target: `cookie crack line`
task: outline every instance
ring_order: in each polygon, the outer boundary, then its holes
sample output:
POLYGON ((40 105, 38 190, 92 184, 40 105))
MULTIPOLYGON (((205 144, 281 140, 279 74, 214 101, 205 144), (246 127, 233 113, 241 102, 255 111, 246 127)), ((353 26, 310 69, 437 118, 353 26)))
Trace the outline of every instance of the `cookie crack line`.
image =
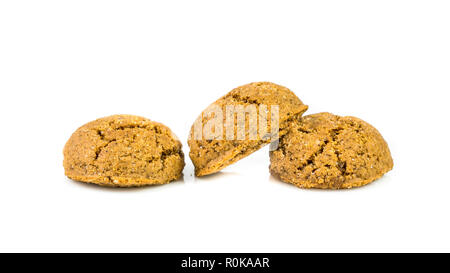
POLYGON ((286 134, 282 136, 281 136, 278 141, 279 141, 278 149, 281 150, 282 153, 285 157, 287 154, 286 149, 284 145, 283 145, 285 137, 288 135, 286 134))
POLYGON ((160 157, 154 157, 147 161, 149 163, 151 163, 157 160, 165 161, 168 157, 175 155, 182 157, 182 151, 176 147, 174 148, 163 150, 160 157))
POLYGON ((108 121, 108 126, 112 128, 114 129, 112 130, 122 130, 126 129, 143 128, 147 128, 150 126, 147 124, 129 124, 121 125, 116 123, 118 122, 114 121, 110 121, 109 123, 108 121))
POLYGON ((243 103, 248 104, 255 104, 259 106, 262 103, 255 99, 250 99, 250 97, 248 96, 243 97, 238 94, 232 94, 231 97, 234 101, 243 103))
MULTIPOLYGON (((115 131, 119 130, 132 129, 149 129, 156 133, 157 134, 161 133, 161 132, 157 126, 146 124, 134 124, 120 125, 116 127, 114 126, 118 125, 113 122, 110 122, 109 125, 115 131)), ((97 131, 102 131, 98 129, 97 129, 97 131)))
MULTIPOLYGON (((321 144, 317 152, 313 153, 306 161, 306 163, 296 169, 300 170, 298 171, 302 171, 308 166, 314 166, 313 171, 313 172, 318 169, 315 163, 316 157, 322 154, 323 154, 324 150, 330 142, 328 140, 324 140, 321 144)), ((341 173, 342 176, 345 176, 347 173, 346 169, 347 165, 345 161, 342 161, 340 157, 341 153, 336 149, 334 149, 334 152, 337 157, 338 161, 336 166, 341 173)), ((344 129, 339 127, 340 128, 332 129, 331 132, 331 137, 332 143, 330 144, 334 144, 337 142, 337 138, 339 135, 344 129)), ((310 134, 311 132, 302 128, 298 128, 297 131, 298 131, 305 134, 310 134)), ((283 145, 281 145, 281 149, 284 155, 286 155, 286 152, 283 145)))
MULTIPOLYGON (((162 145, 159 143, 157 134, 161 133, 159 129, 155 126, 150 127, 147 125, 136 125, 133 124, 129 125, 123 125, 113 129, 115 131, 123 130, 128 129, 148 129, 150 128, 155 134, 155 142, 158 147, 162 149, 163 149, 162 145)), ((109 140, 106 139, 104 131, 103 131, 99 129, 95 129, 96 132, 102 141, 107 141, 107 143, 96 148, 95 153, 94 160, 95 162, 98 158, 103 149, 105 148, 112 143, 117 141, 118 140, 114 138, 109 140)), ((136 134, 133 134, 132 139, 135 140, 137 136, 136 134)), ((113 123, 111 121, 110 125, 112 126, 113 123)), ((152 163, 153 160, 148 161, 152 163)))
MULTIPOLYGON (((342 176, 346 176, 348 174, 347 171, 347 164, 346 162, 341 160, 341 153, 338 149, 334 149, 334 152, 337 158, 337 168, 341 173, 342 176)), ((331 130, 331 135, 333 143, 336 144, 338 137, 344 129, 339 127, 331 130)))
POLYGON ((96 148, 95 153, 94 160, 95 162, 98 158, 103 149, 112 143, 116 141, 116 139, 106 140, 103 131, 99 130, 97 130, 97 134, 99 135, 101 140, 103 141, 108 141, 105 144, 100 146, 96 148))
POLYGON ((326 139, 325 141, 323 141, 319 147, 319 149, 314 153, 306 160, 306 164, 304 164, 296 169, 300 170, 298 171, 302 171, 308 166, 315 166, 313 167, 316 171, 317 169, 315 163, 316 157, 322 154, 325 148, 328 144, 329 143, 326 139))
POLYGON ((105 148, 109 145, 114 142, 116 142, 116 139, 113 139, 109 141, 105 144, 98 147, 97 148, 95 151, 95 155, 94 160, 95 161, 97 160, 100 154, 103 150, 105 148))

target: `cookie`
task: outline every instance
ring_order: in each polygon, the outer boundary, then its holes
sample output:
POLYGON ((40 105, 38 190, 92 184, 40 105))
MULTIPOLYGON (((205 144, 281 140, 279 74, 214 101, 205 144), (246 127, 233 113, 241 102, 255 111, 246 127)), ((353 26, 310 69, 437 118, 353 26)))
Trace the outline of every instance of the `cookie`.
POLYGON ((75 131, 67 142, 64 148, 64 167, 66 176, 74 180, 106 186, 119 187, 126 187, 141 186, 153 184, 164 184, 180 178, 185 164, 181 143, 168 127, 141 117, 129 115, 113 115, 87 123, 75 131))
POLYGON ((339 189, 363 186, 379 178, 393 168, 393 162, 389 148, 382 136, 373 126, 355 117, 342 117, 327 113, 320 113, 303 117, 290 124, 288 133, 281 137, 277 150, 270 152, 270 172, 285 182, 290 183, 302 188, 339 189))
POLYGON ((190 149, 190 157, 195 167, 195 176, 202 176, 215 173, 249 155, 284 134, 288 123, 292 120, 302 115, 308 108, 294 93, 287 88, 270 82, 255 82, 235 88, 227 94, 219 99, 202 112, 192 127, 188 142, 190 149), (232 124, 226 128, 228 114, 227 110, 229 106, 238 108, 255 109, 256 113, 253 117, 249 115, 243 120, 236 117, 230 118, 232 124), (215 128, 219 131, 215 138, 208 138, 201 134, 214 116, 223 121, 224 126, 215 128), (210 114, 211 109, 222 111, 222 117, 210 114), (238 126, 244 126, 247 130, 241 135, 238 130, 238 126), (266 120, 266 124, 259 122, 266 120))

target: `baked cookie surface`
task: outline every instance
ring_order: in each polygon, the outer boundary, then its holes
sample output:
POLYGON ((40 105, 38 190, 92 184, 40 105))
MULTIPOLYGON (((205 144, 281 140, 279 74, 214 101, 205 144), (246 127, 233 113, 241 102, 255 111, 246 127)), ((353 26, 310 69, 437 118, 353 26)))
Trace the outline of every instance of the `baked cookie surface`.
POLYGON ((379 132, 371 125, 355 117, 340 117, 326 112, 305 116, 290 124, 288 133, 281 137, 278 149, 270 153, 270 170, 273 175, 279 177, 282 181, 290 183, 302 188, 336 189, 357 187, 365 185, 379 178, 393 168, 393 161, 387 144, 379 132))
MULTIPOLYGON (((267 117, 267 131, 271 133, 272 125, 270 116, 272 115, 272 106, 278 106, 278 128, 277 135, 281 135, 285 133, 284 129, 290 121, 302 115, 308 108, 294 93, 287 88, 270 82, 255 82, 235 88, 224 96, 219 99, 202 112, 196 122, 200 123, 202 127, 210 120, 207 111, 213 107, 219 107, 225 114, 228 106, 255 106, 259 120, 263 117, 267 117), (263 111, 262 105, 267 106, 267 111, 263 111)), ((263 137, 259 135, 255 138, 249 138, 251 130, 246 131, 244 139, 227 139, 225 129, 223 130, 222 139, 206 139, 203 135, 201 138, 195 137, 194 130, 195 122, 191 129, 190 136, 188 142, 190 149, 190 157, 195 167, 195 172, 196 176, 202 176, 215 173, 249 155, 272 141, 272 135, 263 137)), ((249 128, 249 119, 245 119, 245 128, 249 128)), ((234 128, 236 129, 238 121, 234 121, 234 128)), ((225 123, 226 113, 223 118, 225 123)))
POLYGON ((180 178, 184 167, 184 157, 181 143, 167 126, 141 117, 129 115, 113 115, 87 123, 75 131, 67 142, 64 148, 64 167, 66 176, 74 180, 114 187, 125 187, 142 186, 152 184, 164 184, 180 178))

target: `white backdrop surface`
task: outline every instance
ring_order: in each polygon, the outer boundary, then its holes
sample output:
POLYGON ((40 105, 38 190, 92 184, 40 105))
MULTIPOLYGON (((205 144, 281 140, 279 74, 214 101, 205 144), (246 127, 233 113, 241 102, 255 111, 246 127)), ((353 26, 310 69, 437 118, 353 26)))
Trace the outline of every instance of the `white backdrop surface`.
POLYGON ((450 251, 449 189, 449 138, 450 44, 450 3, 445 1, 36 1, 1 1, 0 6, 0 99, 1 127, 0 251, 45 251, 206 252, 245 252, 450 251), (196 116, 209 104, 233 88, 254 81, 270 81, 289 87, 310 107, 309 114, 325 111, 362 118, 378 128, 390 146, 395 164, 394 170, 378 181, 363 188, 338 191, 302 190, 271 177, 268 171, 268 146, 213 176, 195 179, 186 141, 189 129, 196 116), (71 181, 65 177, 62 165, 62 148, 72 132, 86 122, 104 116, 119 113, 141 115, 168 125, 183 142, 187 162, 183 180, 168 185, 135 189, 109 189, 71 181))

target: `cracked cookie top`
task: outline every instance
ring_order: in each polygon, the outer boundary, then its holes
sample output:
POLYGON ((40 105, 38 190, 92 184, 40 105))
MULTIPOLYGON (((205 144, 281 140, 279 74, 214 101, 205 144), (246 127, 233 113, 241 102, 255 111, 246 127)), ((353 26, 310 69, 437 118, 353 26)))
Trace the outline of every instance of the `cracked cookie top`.
POLYGON ((167 183, 180 177, 184 164, 184 157, 181 143, 168 127, 141 117, 129 115, 113 115, 87 123, 74 132, 64 147, 64 166, 66 175, 71 179, 103 185, 125 187, 167 183))
POLYGON ((287 134, 280 138, 278 149, 270 153, 271 162, 270 170, 273 175, 280 177, 283 181, 291 183, 303 188, 329 188, 333 189, 357 187, 370 183, 393 168, 393 161, 387 144, 381 135, 373 126, 355 117, 342 117, 328 113, 320 113, 303 117, 291 123, 287 134))
POLYGON ((195 167, 195 173, 198 177, 215 173, 249 155, 274 140, 274 135, 272 129, 272 106, 277 107, 277 121, 279 128, 276 133, 276 138, 284 133, 284 129, 289 121, 300 116, 307 110, 308 106, 303 104, 301 100, 291 91, 287 88, 270 82, 255 82, 235 88, 205 109, 192 126, 188 142, 190 149, 190 157, 195 167), (251 115, 247 115, 242 125, 246 130, 243 139, 238 139, 237 134, 238 118, 232 120, 234 131, 232 134, 235 138, 229 139, 225 126, 227 122, 227 110, 229 106, 234 107, 240 106, 245 107, 251 106, 256 112, 256 118, 251 119, 251 115), (207 112, 214 108, 219 109, 223 115, 223 129, 219 139, 206 139, 204 135, 199 138, 195 137, 194 131, 197 123, 200 124, 200 131, 204 129, 213 116, 207 112), (263 118, 267 118, 266 128, 269 133, 263 136, 259 135, 261 123, 258 122, 263 118), (256 124, 253 130, 249 124, 250 120, 256 124), (256 137, 250 138, 252 132, 256 137))

